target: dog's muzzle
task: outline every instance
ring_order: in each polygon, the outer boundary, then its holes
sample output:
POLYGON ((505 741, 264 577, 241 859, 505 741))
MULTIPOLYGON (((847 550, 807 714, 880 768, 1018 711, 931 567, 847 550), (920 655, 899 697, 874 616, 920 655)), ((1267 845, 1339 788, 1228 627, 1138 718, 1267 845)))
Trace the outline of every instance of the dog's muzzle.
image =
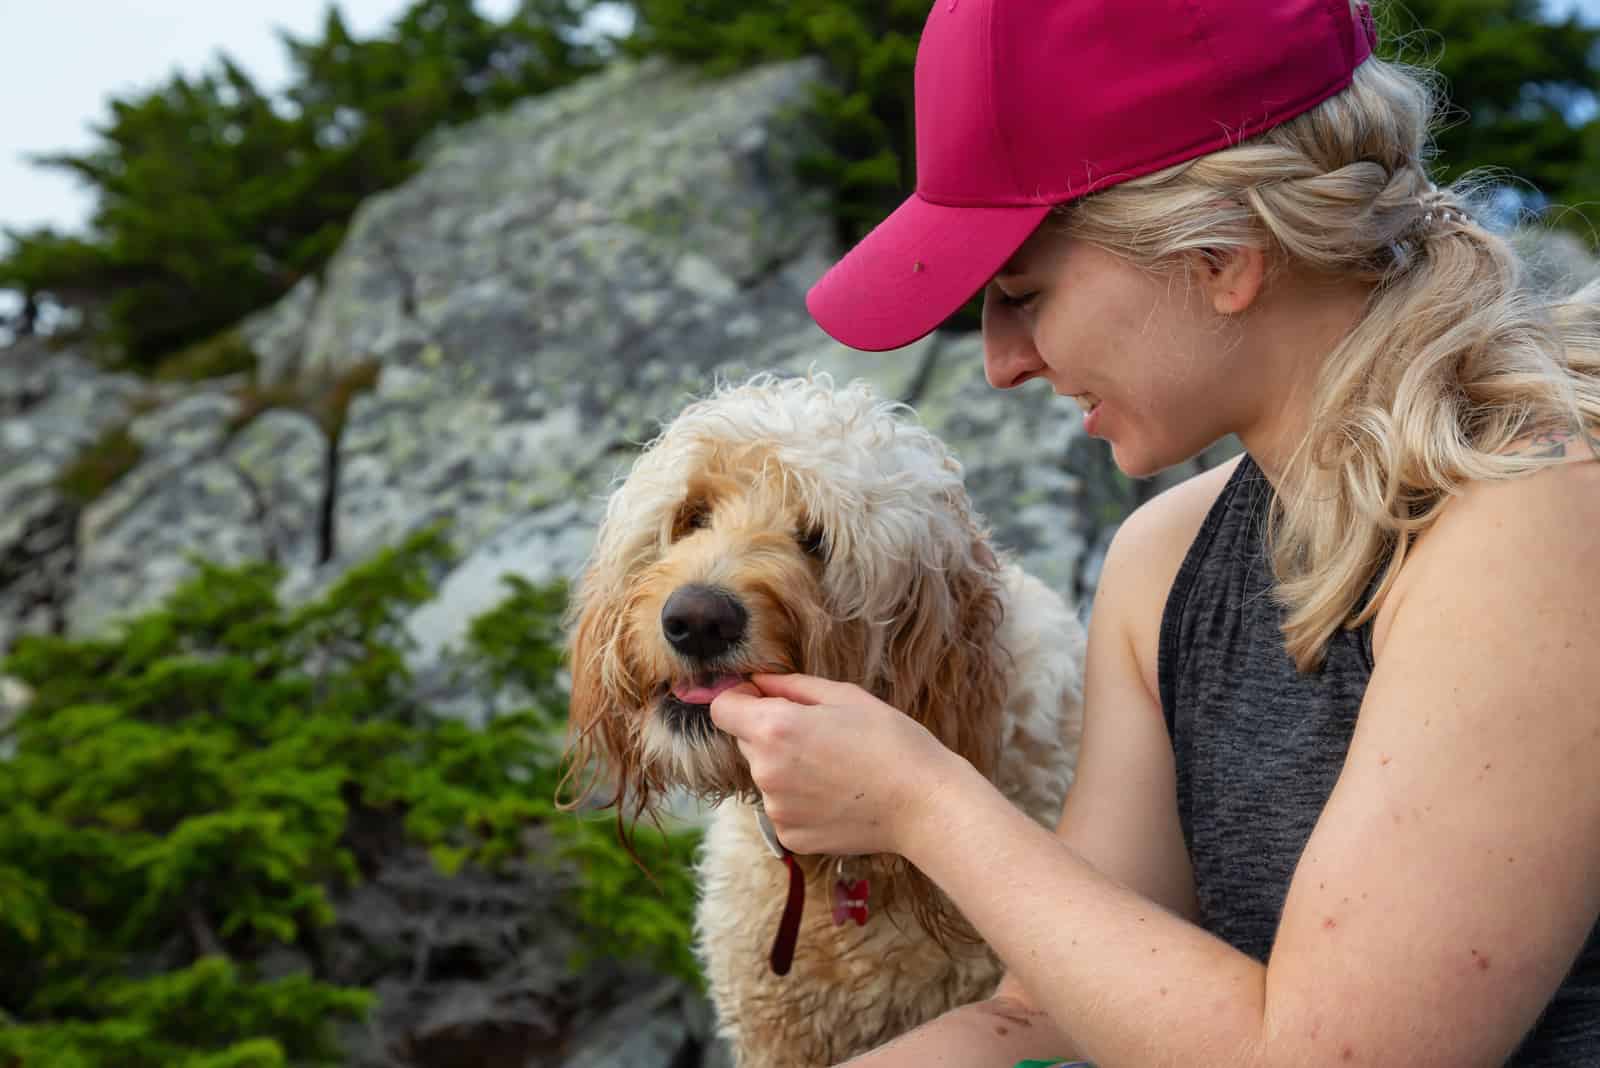
POLYGON ((673 591, 661 613, 662 633, 669 645, 685 662, 686 672, 666 685, 660 709, 667 724, 678 734, 694 738, 709 737, 715 730, 709 718, 709 705, 717 694, 748 679, 748 675, 730 673, 725 660, 745 642, 748 628, 748 612, 735 596, 723 589, 705 584, 690 584, 673 591))

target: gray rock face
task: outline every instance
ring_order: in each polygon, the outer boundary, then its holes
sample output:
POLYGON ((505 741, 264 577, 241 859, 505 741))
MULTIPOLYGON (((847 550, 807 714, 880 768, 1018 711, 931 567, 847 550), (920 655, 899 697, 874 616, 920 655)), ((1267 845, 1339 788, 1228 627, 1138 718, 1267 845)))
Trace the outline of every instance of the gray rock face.
POLYGON ((782 109, 798 101, 815 74, 804 64, 760 71, 725 89, 659 65, 619 69, 441 141, 431 166, 411 183, 364 206, 312 319, 301 372, 340 368, 371 358, 384 369, 377 391, 357 401, 341 446, 337 527, 340 559, 358 558, 421 523, 452 516, 460 543, 473 547, 530 516, 564 522, 593 518, 592 501, 622 454, 717 371, 735 363, 759 367, 798 345, 808 325, 799 296, 824 261, 829 226, 818 202, 790 179, 782 109))
POLYGON ((318 283, 313 276, 300 281, 279 303, 248 317, 239 324, 240 337, 258 359, 258 376, 265 382, 279 382, 289 378, 300 363, 305 344, 309 320, 316 306, 318 283))
POLYGON ((268 410, 237 431, 229 425, 240 404, 227 394, 197 393, 132 421, 129 434, 143 446, 145 459, 84 511, 79 522, 78 580, 73 586, 66 611, 70 630, 90 633, 132 612, 149 608, 174 589, 191 570, 191 556, 227 564, 264 559, 280 564, 304 584, 318 560, 317 544, 327 448, 325 436, 308 418, 296 412, 268 410))
POLYGON ((79 456, 128 419, 143 388, 133 377, 105 374, 69 352, 55 352, 37 340, 19 343, 0 351, 0 649, 7 648, 19 633, 59 631, 66 626, 69 595, 78 571, 77 536, 79 503, 60 490, 60 480, 79 456))

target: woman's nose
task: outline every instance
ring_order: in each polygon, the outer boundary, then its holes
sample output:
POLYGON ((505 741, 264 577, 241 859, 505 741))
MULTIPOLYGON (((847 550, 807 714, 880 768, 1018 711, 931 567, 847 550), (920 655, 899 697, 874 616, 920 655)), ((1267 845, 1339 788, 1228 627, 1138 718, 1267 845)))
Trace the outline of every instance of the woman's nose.
POLYGON ((997 304, 993 288, 985 294, 982 322, 982 335, 986 379, 993 389, 1011 389, 1034 377, 1046 367, 1036 348, 1032 332, 1014 311, 997 304))
POLYGON ((998 389, 1012 389, 1035 376, 1045 368, 1029 336, 1020 332, 1010 332, 1004 337, 993 336, 986 330, 984 338, 984 366, 986 378, 991 387, 998 389))

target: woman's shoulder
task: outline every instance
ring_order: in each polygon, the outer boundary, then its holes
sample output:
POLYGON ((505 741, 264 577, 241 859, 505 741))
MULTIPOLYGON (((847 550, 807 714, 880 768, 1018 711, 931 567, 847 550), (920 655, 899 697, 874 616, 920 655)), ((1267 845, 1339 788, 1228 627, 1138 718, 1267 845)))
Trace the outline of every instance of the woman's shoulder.
POLYGON ((1561 432, 1531 436, 1507 452, 1541 460, 1542 467, 1513 477, 1471 481, 1454 492, 1409 551, 1375 631, 1375 651, 1380 648, 1390 618, 1409 601, 1434 605, 1464 583, 1479 587, 1487 597, 1499 586, 1528 606, 1529 625, 1537 625, 1538 608, 1532 591, 1541 590, 1540 596, 1561 600, 1563 592, 1573 597, 1593 573, 1593 557, 1600 544, 1600 464, 1590 444, 1580 434, 1561 432))
POLYGON ((1600 504, 1600 439, 1573 430, 1563 429, 1534 433, 1511 444, 1503 455, 1532 461, 1529 470, 1507 477, 1473 480, 1459 487, 1439 510, 1438 516, 1413 551, 1429 543, 1493 537, 1493 529, 1507 523, 1544 523, 1577 520, 1600 504))
POLYGON ((1185 480, 1153 497, 1130 514, 1117 529, 1107 553, 1095 599, 1095 613, 1112 616, 1135 652, 1138 667, 1155 694, 1161 620, 1170 590, 1190 549, 1217 500, 1244 459, 1242 455, 1185 480))
POLYGON ((1215 503, 1246 457, 1241 454, 1225 462, 1182 481, 1145 502, 1125 519, 1114 536, 1110 555, 1137 556, 1145 568, 1158 561, 1170 561, 1173 577, 1215 503))

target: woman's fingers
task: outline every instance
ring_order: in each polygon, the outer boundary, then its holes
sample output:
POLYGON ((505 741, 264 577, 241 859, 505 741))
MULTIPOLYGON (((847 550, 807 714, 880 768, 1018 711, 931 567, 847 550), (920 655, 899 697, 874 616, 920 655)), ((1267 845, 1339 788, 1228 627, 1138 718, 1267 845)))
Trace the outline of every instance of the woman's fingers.
POLYGON ((775 703, 751 685, 742 683, 717 695, 710 704, 709 711, 713 723, 720 729, 736 738, 744 739, 759 721, 764 707, 775 703))
POLYGON ((754 674, 750 680, 765 696, 782 698, 798 704, 811 705, 834 703, 843 703, 860 690, 852 684, 802 674, 754 674))

